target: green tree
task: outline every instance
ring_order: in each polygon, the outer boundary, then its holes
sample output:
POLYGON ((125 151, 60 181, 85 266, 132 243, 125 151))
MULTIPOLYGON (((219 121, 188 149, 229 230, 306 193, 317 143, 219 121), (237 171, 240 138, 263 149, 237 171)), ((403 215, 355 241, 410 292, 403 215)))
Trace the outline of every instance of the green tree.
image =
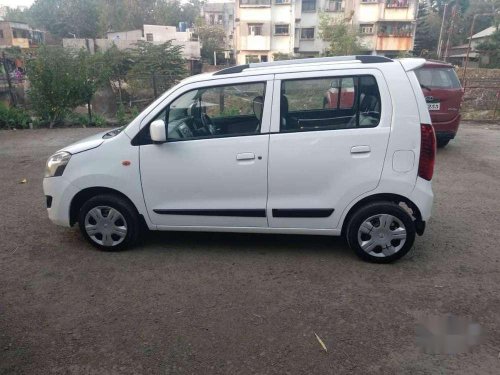
POLYGON ((98 89, 102 88, 105 84, 109 83, 110 71, 109 67, 105 62, 103 55, 99 53, 93 55, 84 49, 78 51, 73 60, 74 66, 74 88, 76 92, 77 105, 83 104, 87 105, 88 113, 88 123, 93 125, 93 120, 91 103, 94 96, 98 89))
POLYGON ((130 52, 126 50, 121 50, 116 47, 116 45, 114 45, 106 51, 103 55, 103 60, 104 64, 108 67, 109 75, 109 79, 117 83, 118 85, 119 96, 120 104, 122 101, 122 84, 126 79, 127 75, 131 68, 133 63, 130 52))
POLYGON ((196 28, 196 31, 199 37, 201 44, 201 57, 210 61, 211 64, 214 64, 214 52, 219 51, 224 47, 224 43, 226 36, 225 30, 222 26, 218 25, 208 25, 202 20, 200 20, 196 28))
POLYGON ((429 4, 427 0, 420 0, 419 5, 417 22, 415 34, 414 55, 429 58, 436 58, 435 51, 436 53, 441 23, 441 18, 438 12, 433 9, 429 4))
POLYGON ((348 20, 340 17, 332 17, 325 13, 320 13, 319 31, 319 35, 322 40, 329 43, 328 47, 325 51, 325 56, 351 55, 360 52, 363 48, 358 39, 358 32, 356 28, 348 23, 348 20))
POLYGON ((30 83, 30 87, 28 94, 34 111, 42 120, 48 122, 51 129, 57 123, 62 120, 67 113, 78 105, 80 101, 79 93, 76 89, 77 85, 75 78, 75 70, 74 57, 61 47, 48 47, 42 46, 37 52, 37 56, 27 61, 27 72, 30 83))
POLYGON ((179 45, 174 45, 171 40, 162 44, 157 45, 143 41, 136 43, 137 48, 130 51, 132 60, 134 63, 128 75, 130 78, 156 75, 162 77, 166 86, 170 87, 186 76, 187 72, 185 60, 182 55, 182 51, 183 47, 179 45))
POLYGON ((8 21, 18 22, 22 22, 30 24, 32 22, 30 10, 28 9, 15 8, 7 7, 6 12, 4 19, 8 21))
POLYGON ((98 89, 107 83, 110 75, 103 58, 100 54, 92 55, 85 50, 73 51, 59 47, 52 47, 42 46, 37 52, 37 56, 27 61, 27 72, 30 83, 28 94, 34 111, 42 120, 47 122, 51 128, 63 119, 71 110, 80 105, 87 104, 88 108, 89 123, 92 123, 91 100, 98 89))
POLYGON ((29 10, 31 19, 35 26, 42 28, 61 38, 67 38, 73 36, 79 38, 94 38, 99 36, 99 10, 98 6, 99 0, 36 0, 29 10))

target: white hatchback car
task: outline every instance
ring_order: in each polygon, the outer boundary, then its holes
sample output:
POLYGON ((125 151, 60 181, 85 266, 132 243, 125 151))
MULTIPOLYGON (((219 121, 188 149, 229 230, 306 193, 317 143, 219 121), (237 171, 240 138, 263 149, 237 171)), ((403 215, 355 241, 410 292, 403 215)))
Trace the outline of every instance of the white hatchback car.
POLYGON ((345 235, 350 246, 363 259, 376 262, 389 262, 400 258, 411 249, 416 233, 421 235, 430 216, 433 198, 431 183, 434 165, 436 142, 426 103, 414 71, 425 63, 423 59, 394 60, 377 56, 346 56, 243 65, 229 68, 210 74, 192 76, 173 87, 146 109, 126 127, 94 136, 64 148, 49 158, 43 183, 49 217, 54 223, 69 227, 78 222, 82 233, 91 244, 103 250, 119 250, 131 245, 138 239, 142 229, 180 231, 217 231, 333 235, 345 235), (324 106, 324 97, 335 88, 337 102, 324 106), (345 88, 349 97, 341 94, 345 88))

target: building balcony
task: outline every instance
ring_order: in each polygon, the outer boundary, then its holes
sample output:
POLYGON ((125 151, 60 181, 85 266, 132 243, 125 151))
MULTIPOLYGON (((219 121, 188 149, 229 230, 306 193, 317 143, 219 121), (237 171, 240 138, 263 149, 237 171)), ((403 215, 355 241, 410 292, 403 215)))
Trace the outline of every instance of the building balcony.
POLYGON ((411 33, 408 35, 395 35, 381 34, 377 34, 376 47, 376 51, 407 51, 413 48, 412 44, 413 40, 411 33))
POLYGON ((248 36, 244 36, 240 38, 241 44, 239 47, 240 50, 255 51, 266 51, 270 50, 270 37, 262 35, 250 35, 248 36))

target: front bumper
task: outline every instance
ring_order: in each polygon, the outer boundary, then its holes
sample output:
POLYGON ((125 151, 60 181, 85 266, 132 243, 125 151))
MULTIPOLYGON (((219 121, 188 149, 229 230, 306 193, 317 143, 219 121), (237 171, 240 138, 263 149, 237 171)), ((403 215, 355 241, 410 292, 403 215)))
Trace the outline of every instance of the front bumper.
POLYGON ((70 227, 70 207, 73 197, 78 193, 79 189, 62 177, 51 177, 49 178, 44 178, 43 183, 43 190, 46 197, 51 197, 50 202, 50 208, 47 200, 47 210, 49 218, 53 223, 61 226, 70 227))

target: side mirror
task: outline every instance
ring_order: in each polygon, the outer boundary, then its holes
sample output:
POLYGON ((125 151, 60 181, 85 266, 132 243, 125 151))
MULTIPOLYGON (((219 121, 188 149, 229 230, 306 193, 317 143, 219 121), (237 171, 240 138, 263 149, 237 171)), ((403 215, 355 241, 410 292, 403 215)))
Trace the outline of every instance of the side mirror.
POLYGON ((166 133, 166 129, 165 122, 162 120, 154 120, 150 125, 150 134, 151 138, 154 143, 163 143, 167 141, 166 133))

